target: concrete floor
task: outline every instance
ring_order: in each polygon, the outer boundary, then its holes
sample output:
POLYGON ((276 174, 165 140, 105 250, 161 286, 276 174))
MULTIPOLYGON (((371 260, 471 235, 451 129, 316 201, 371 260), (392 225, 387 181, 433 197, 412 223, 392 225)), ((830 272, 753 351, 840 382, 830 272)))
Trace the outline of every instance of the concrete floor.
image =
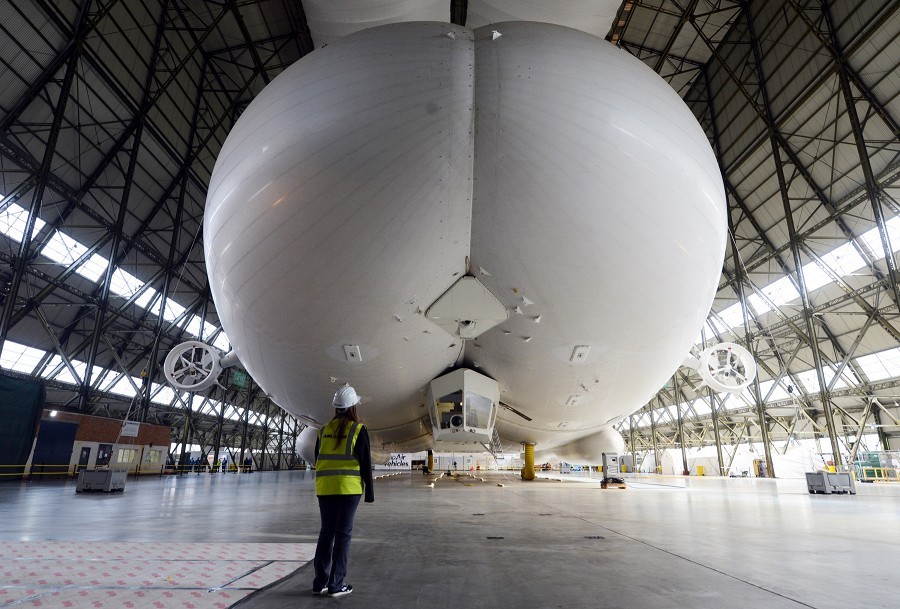
MULTIPOLYGON (((310 597, 311 563, 234 606, 254 609, 311 607, 331 603, 371 609, 511 607, 548 608, 765 607, 866 608, 900 606, 896 585, 900 550, 900 486, 858 485, 859 495, 808 496, 804 481, 644 476, 630 479, 628 490, 601 490, 597 479, 520 481, 514 474, 484 474, 483 479, 443 477, 429 487, 430 478, 417 473, 383 477, 376 482, 376 504, 361 504, 356 523, 348 579, 356 592, 340 600, 310 597)), ((75 495, 73 482, 0 483, 0 541, 42 540, 116 542, 309 543, 317 539, 318 517, 311 474, 304 472, 262 473, 243 475, 223 474, 129 480, 125 493, 113 495, 75 495)))

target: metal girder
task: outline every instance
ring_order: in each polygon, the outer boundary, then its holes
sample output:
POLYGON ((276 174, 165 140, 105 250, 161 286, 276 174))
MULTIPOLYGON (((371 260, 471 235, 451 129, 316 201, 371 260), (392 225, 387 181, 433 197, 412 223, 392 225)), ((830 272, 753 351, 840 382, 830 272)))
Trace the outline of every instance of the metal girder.
MULTIPOLYGON (((865 181, 865 185, 879 232, 882 244, 885 262, 888 268, 888 278, 895 302, 900 304, 900 293, 897 282, 897 269, 883 211, 881 200, 881 190, 875 179, 866 147, 865 139, 858 115, 850 83, 850 70, 842 51, 842 46, 837 38, 830 10, 826 2, 822 2, 822 8, 831 43, 831 50, 836 51, 835 59, 842 91, 845 101, 847 115, 850 121, 859 158, 865 181)), ((894 137, 900 139, 900 135, 895 128, 894 137)), ((880 108, 884 115, 889 116, 886 109, 880 108)), ((857 76, 858 86, 865 87, 857 76)))
MULTIPOLYGON (((832 56, 836 70, 856 87, 870 106, 881 119, 891 130, 895 139, 900 140, 900 124, 864 81, 861 76, 850 64, 844 49, 837 41, 828 3, 821 0, 817 8, 821 13, 821 17, 827 20, 827 31, 816 25, 807 13, 811 9, 802 7, 794 0, 787 0, 787 4, 794 10, 807 27, 809 31, 817 37, 826 51, 832 56)), ((879 24, 887 21, 900 7, 900 3, 886 3, 886 9, 875 23, 879 24)))
POLYGON ((661 52, 654 67, 654 71, 659 73, 675 42, 688 20, 689 16, 693 15, 699 0, 689 0, 688 4, 682 10, 677 24, 674 33, 669 37, 665 46, 661 52))
MULTIPOLYGON (((13 265, 13 273, 4 305, 0 314, 0 351, 6 340, 19 289, 24 276, 29 256, 35 223, 43 201, 44 192, 47 187, 56 144, 74 78, 78 56, 75 52, 66 62, 66 68, 55 109, 43 157, 37 172, 37 182, 34 189, 31 203, 18 254, 13 265)), ((82 0, 79 7, 73 39, 78 40, 87 24, 87 15, 91 0, 82 0)))
MULTIPOLYGON (((25 92, 10 109, 0 124, 0 133, 6 133, 11 125, 18 120, 23 111, 30 105, 54 78, 61 68, 81 51, 79 47, 83 44, 85 39, 119 1, 112 0, 100 8, 88 22, 88 5, 80 9, 81 19, 85 19, 84 23, 74 31, 63 48, 44 69, 41 74, 34 79, 25 92)), ((45 13, 59 25, 61 21, 55 18, 55 10, 44 0, 36 0, 44 9, 45 13)), ((16 10, 27 20, 28 19, 13 2, 12 7, 16 10)))
MULTIPOLYGON (((736 288, 742 312, 744 331, 746 346, 754 360, 758 359, 754 342, 749 339, 751 335, 749 306, 745 296, 743 281, 740 276, 741 263, 736 243, 732 247, 733 262, 736 276, 734 284, 736 288)), ((762 400, 758 374, 753 379, 751 387, 757 410, 767 468, 767 475, 774 477, 774 466, 771 454, 771 446, 767 432, 765 408, 765 404, 762 400)), ((731 214, 727 214, 729 226, 729 234, 734 235, 731 214)), ((817 348, 813 344, 813 349, 817 348)))
MULTIPOLYGON (((766 124, 773 153, 780 155, 782 150, 806 184, 815 193, 816 198, 829 214, 829 219, 835 222, 846 237, 859 249, 854 236, 822 189, 815 181, 787 140, 780 132, 771 112, 767 94, 761 104, 747 88, 744 82, 730 67, 719 51, 705 35, 693 19, 691 21, 697 32, 749 104, 759 119, 766 124)), ((867 262, 871 272, 880 278, 884 277, 860 249, 860 254, 867 262)), ((757 72, 761 70, 762 61, 760 50, 754 46, 753 53, 760 55, 756 58, 757 72)), ((744 11, 749 24, 749 5, 745 0, 742 5, 748 8, 744 11)), ((758 47, 758 41, 753 33, 749 40, 758 47)), ((755 222, 754 227, 760 235, 766 234, 755 222)), ((887 279, 893 287, 895 281, 892 273, 887 279)), ((760 87, 764 83, 761 72, 758 75, 760 87)), ((713 97, 708 94, 710 105, 713 97)), ((732 192, 736 195, 736 189, 731 187, 732 192)), ((734 166, 741 166, 736 161, 734 166)), ((721 163, 721 152, 718 156, 721 163)), ((782 171, 781 179, 785 178, 782 171)), ((709 86, 707 77, 707 92, 709 86)), ((749 217, 749 211, 745 210, 749 217)))
POLYGON ((265 84, 269 84, 271 80, 268 75, 267 70, 260 57, 257 47, 253 42, 247 28, 240 10, 235 0, 228 0, 227 5, 234 17, 243 38, 251 55, 256 70, 263 80, 265 84))
MULTIPOLYGON (((776 119, 778 128, 782 127, 784 122, 800 107, 809 101, 810 97, 825 84, 834 75, 837 65, 833 63, 830 69, 822 70, 821 74, 807 88, 804 94, 798 95, 796 99, 784 109, 776 119)), ((879 29, 891 18, 897 7, 891 7, 889 2, 879 15, 874 19, 864 24, 860 34, 853 45, 844 50, 849 54, 856 51, 867 42, 871 33, 879 29)), ((735 159, 735 165, 739 166, 756 151, 761 144, 766 141, 766 133, 761 133, 756 139, 748 144, 747 149, 735 159)))
MULTIPOLYGON (((828 221, 833 221, 861 256, 874 276, 889 283, 895 296, 895 302, 900 302, 900 295, 897 291, 895 273, 890 273, 886 276, 880 272, 856 242, 854 234, 841 217, 842 213, 838 211, 801 161, 784 136, 777 130, 777 126, 771 115, 771 105, 766 94, 761 106, 739 77, 729 68, 726 61, 698 29, 701 36, 710 47, 714 55, 736 85, 758 117, 766 125, 770 138, 771 149, 776 161, 776 176, 784 193, 783 201, 788 201, 787 192, 787 185, 780 156, 783 152, 809 188, 813 191, 819 204, 828 211, 828 221)), ((759 55, 755 61, 760 80, 760 87, 764 86, 761 71, 761 55, 755 35, 751 35, 755 54, 759 55)), ((758 235, 765 239, 765 232, 755 221, 747 206, 741 203, 744 213, 751 221, 758 235)), ((784 249, 792 248, 794 244, 802 241, 804 236, 797 233, 795 226, 784 249)), ((773 256, 789 278, 792 274, 781 259, 775 255, 780 251, 769 245, 773 256)), ((734 197, 740 201, 736 188, 726 179, 726 186, 734 197)), ((709 103, 712 107, 712 96, 709 94, 709 103)), ((723 175, 727 175, 726 169, 722 167, 723 175)), ((722 157, 720 152, 717 156, 720 162, 722 157)), ((820 227, 825 223, 819 223, 816 228, 820 227)), ((807 231, 807 236, 813 231, 807 231)), ((707 77, 707 91, 709 86, 707 77)))
MULTIPOLYGON (((179 197, 166 268, 172 268, 178 248, 181 219, 184 209, 184 198, 187 185, 187 172, 184 172, 179 197)), ((164 278, 163 287, 160 291, 160 305, 154 333, 154 346, 152 352, 156 352, 163 330, 166 306, 172 287, 172 273, 167 273, 164 278)), ((202 88, 198 86, 197 95, 193 108, 195 119, 191 129, 191 142, 196 131, 196 118, 199 113, 199 107, 202 88)), ((150 402, 150 384, 146 383, 147 390, 143 396, 141 406, 142 417, 147 412, 150 402)), ((148 378, 154 378, 156 365, 155 358, 148 362, 148 378)), ((192 147, 188 146, 189 152, 192 147)))

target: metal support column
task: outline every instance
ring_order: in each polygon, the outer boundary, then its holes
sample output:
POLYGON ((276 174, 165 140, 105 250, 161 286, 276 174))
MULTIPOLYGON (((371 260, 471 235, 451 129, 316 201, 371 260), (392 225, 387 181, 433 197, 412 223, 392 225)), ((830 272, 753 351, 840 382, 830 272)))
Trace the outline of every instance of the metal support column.
POLYGON ((184 415, 182 433, 182 449, 180 457, 178 461, 178 473, 183 473, 187 467, 189 456, 188 446, 192 441, 191 426, 192 428, 192 403, 194 394, 188 394, 187 403, 184 415))
POLYGON ((674 397, 677 419, 677 427, 683 467, 683 475, 689 475, 689 471, 686 454, 683 420, 681 405, 679 398, 679 391, 677 375, 677 370, 673 377, 673 383, 674 397))
POLYGON ((278 441, 279 449, 278 460, 276 465, 276 469, 280 470, 282 465, 282 461, 284 450, 284 431, 286 415, 285 411, 281 409, 280 415, 279 432, 278 441))
POLYGON ((657 440, 656 423, 653 408, 648 404, 647 408, 648 408, 651 424, 652 443, 654 455, 654 470, 657 474, 661 473, 661 464, 657 440))
MULTIPOLYGON (((268 431, 268 423, 271 404, 272 404, 270 399, 266 397, 265 406, 265 414, 267 422, 262 426, 263 428, 260 435, 260 466, 266 462, 267 455, 268 431)), ((268 459, 271 463, 271 458, 268 459)))
POLYGON ((247 436, 249 424, 249 414, 251 406, 251 399, 252 379, 251 380, 248 374, 248 386, 246 389, 246 398, 244 404, 244 409, 242 425, 242 431, 240 449, 240 457, 242 464, 244 460, 247 441, 247 436))
MULTIPOLYGON (((223 388, 220 406, 217 417, 216 429, 213 438, 213 448, 214 452, 213 459, 213 467, 218 469, 219 453, 222 442, 222 437, 224 422, 224 413, 227 406, 227 390, 223 388)), ((226 368, 224 387, 228 387, 229 382, 230 370, 226 368)))
POLYGON ((709 396, 715 443, 716 447, 719 472, 719 476, 725 476, 726 474, 723 457, 718 415, 718 407, 713 390, 708 387, 708 396, 709 396))
MULTIPOLYGON (((766 123, 788 231, 788 236, 793 257, 794 267, 802 303, 804 319, 819 383, 819 390, 832 449, 835 467, 841 465, 841 457, 834 422, 833 410, 827 391, 822 368, 822 359, 819 349, 816 329, 803 270, 803 264, 800 251, 781 154, 781 149, 776 132, 776 126, 773 118, 766 80, 762 71, 762 55, 748 1, 742 0, 741 7, 747 21, 749 38, 763 105, 763 117, 766 123)), ((761 427, 767 452, 767 465, 772 473, 770 465, 771 456, 768 450, 768 428, 761 420, 761 427)), ((747 331, 749 337, 749 325, 747 331)))
POLYGON ((635 441, 635 434, 634 419, 633 415, 629 415, 629 422, 630 440, 632 459, 632 467, 635 471, 637 467, 637 453, 635 441))

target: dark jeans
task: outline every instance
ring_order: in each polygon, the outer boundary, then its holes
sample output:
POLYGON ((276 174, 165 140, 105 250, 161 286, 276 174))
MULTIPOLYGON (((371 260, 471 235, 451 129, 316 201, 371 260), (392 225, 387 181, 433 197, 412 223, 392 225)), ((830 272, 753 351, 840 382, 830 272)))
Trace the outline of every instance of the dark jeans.
POLYGON ((315 576, 312 590, 320 590, 326 587, 331 591, 336 591, 342 587, 347 570, 352 529, 355 514, 362 495, 328 495, 318 497, 322 525, 320 532, 314 560, 315 576))

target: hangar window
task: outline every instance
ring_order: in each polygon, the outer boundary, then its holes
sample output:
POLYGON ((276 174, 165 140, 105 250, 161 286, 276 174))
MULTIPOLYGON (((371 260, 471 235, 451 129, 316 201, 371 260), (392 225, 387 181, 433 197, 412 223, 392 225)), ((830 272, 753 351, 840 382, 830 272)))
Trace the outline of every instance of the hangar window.
POLYGON ((772 390, 772 387, 775 381, 773 378, 759 383, 761 396, 765 399, 771 390, 772 391, 771 396, 769 396, 767 401, 774 401, 778 400, 789 399, 790 395, 781 383, 772 390))
POLYGON ((119 449, 117 456, 117 463, 132 463, 136 460, 137 453, 136 449, 119 449))
POLYGON ((134 386, 140 387, 143 380, 132 376, 130 383, 127 376, 123 375, 103 390, 106 391, 129 397, 133 397, 138 394, 134 386))
MULTIPOLYGON (((22 241, 27 223, 28 215, 28 211, 15 203, 11 203, 4 209, 0 213, 0 231, 4 234, 18 242, 22 241)), ((35 221, 34 234, 41 230, 46 223, 38 217, 35 221)), ((0 201, 4 197, 0 194, 0 201)))
POLYGON ((41 254, 60 264, 66 265, 70 265, 86 252, 88 248, 80 243, 57 230, 53 234, 47 243, 41 251, 41 254))
POLYGON ((46 354, 44 351, 36 349, 7 340, 4 344, 2 354, 0 357, 0 366, 9 369, 25 373, 31 373, 46 354))
POLYGON ((699 417, 711 413, 711 409, 708 403, 703 399, 695 399, 692 403, 693 410, 697 417, 699 417))
POLYGON ((900 348, 896 348, 856 358, 855 361, 865 374, 868 380, 872 382, 900 377, 900 348))
MULTIPOLYGON (((815 393, 820 391, 817 373, 815 369, 811 369, 794 375, 800 383, 801 383, 808 393, 815 393)), ((830 367, 823 367, 823 376, 825 381, 826 387, 830 384, 835 374, 835 370, 830 367)), ((835 382, 833 389, 839 389, 846 388, 848 384, 843 376, 835 382)))

